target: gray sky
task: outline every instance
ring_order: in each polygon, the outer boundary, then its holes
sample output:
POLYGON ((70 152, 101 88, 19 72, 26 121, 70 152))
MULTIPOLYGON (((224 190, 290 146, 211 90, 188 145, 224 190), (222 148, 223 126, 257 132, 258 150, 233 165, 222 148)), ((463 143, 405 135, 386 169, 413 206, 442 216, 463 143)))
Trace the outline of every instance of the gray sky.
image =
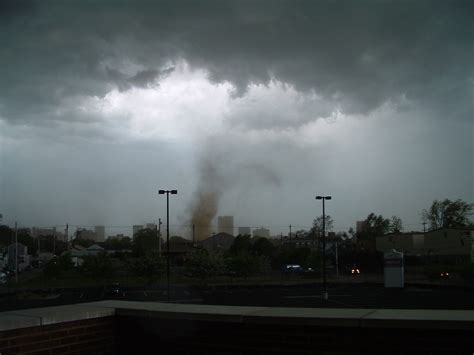
MULTIPOLYGON (((473 200, 473 99, 474 93, 473 8, 472 1, 186 1, 0 1, 0 211, 6 224, 17 220, 22 225, 93 225, 124 226, 165 218, 165 199, 157 194, 158 188, 178 188, 179 194, 171 198, 171 224, 188 225, 197 190, 214 189, 218 195, 218 215, 234 215, 235 226, 270 226, 273 234, 287 231, 286 225, 309 226, 322 207, 315 194, 331 194, 334 198, 326 205, 336 230, 346 230, 371 212, 401 216, 408 230, 421 228, 419 213, 437 198, 473 200)), ((124 228, 109 228, 109 235, 124 228)), ((175 226, 175 233, 186 233, 175 226)))

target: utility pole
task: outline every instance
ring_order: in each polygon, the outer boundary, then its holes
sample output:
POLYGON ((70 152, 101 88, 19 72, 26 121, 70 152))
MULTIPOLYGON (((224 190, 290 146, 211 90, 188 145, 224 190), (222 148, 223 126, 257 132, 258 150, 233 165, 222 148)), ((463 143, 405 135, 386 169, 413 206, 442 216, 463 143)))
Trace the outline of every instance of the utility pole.
POLYGON ((162 250, 161 241, 161 227, 162 223, 161 218, 159 218, 158 223, 158 227, 159 241, 158 250, 160 257, 162 252, 161 248, 162 250))
POLYGON ((167 236, 167 298, 168 304, 170 301, 170 251, 169 230, 169 194, 171 194, 175 195, 178 193, 176 189, 172 190, 159 190, 158 193, 162 195, 162 194, 166 194, 167 214, 166 220, 167 222, 167 230, 166 228, 167 236))
POLYGON ((53 235, 53 256, 57 255, 56 254, 56 231, 54 226, 53 235))
POLYGON ((289 228, 289 239, 291 239, 292 231, 292 226, 290 223, 289 228))
POLYGON ((330 200, 333 198, 330 196, 316 196, 317 201, 318 200, 322 200, 323 222, 322 228, 323 246, 322 264, 323 266, 323 298, 324 300, 328 300, 327 284, 326 275, 326 247, 325 226, 325 200, 330 200))
POLYGON ((67 247, 67 249, 69 252, 71 248, 70 247, 68 233, 68 224, 66 224, 65 233, 65 239, 67 247))
POLYGON ((18 241, 17 226, 17 222, 15 222, 15 273, 16 283, 18 283, 18 241))

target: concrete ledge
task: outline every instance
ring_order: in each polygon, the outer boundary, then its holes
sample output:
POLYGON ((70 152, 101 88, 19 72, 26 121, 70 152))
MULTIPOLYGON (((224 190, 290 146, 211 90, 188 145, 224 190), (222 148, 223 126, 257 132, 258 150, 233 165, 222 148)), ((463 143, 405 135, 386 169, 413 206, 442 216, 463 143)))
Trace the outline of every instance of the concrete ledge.
POLYGON ((51 307, 28 309, 19 310, 4 312, 0 313, 0 331, 14 329, 36 326, 54 324, 66 322, 82 320, 94 318, 106 317, 115 315, 115 309, 108 307, 101 307, 84 304, 77 305, 68 305, 51 307))
POLYGON ((433 329, 474 330, 474 310, 409 310, 387 309, 381 309, 365 316, 361 320, 361 327, 405 328, 418 329, 433 329))
POLYGON ((224 322, 243 322, 244 317, 254 313, 268 308, 262 307, 226 306, 212 305, 175 304, 148 302, 116 301, 101 301, 90 303, 90 305, 101 307, 110 307, 116 310, 116 315, 133 316, 152 318, 170 319, 183 320, 215 321, 224 322))
POLYGON ((0 314, 0 331, 2 331, 22 328, 38 326, 41 325, 41 319, 37 317, 33 316, 20 315, 6 312, 0 314))
POLYGON ((243 323, 302 325, 341 327, 380 328, 445 329, 474 330, 474 310, 411 310, 389 309, 346 309, 312 308, 255 307, 225 306, 178 304, 120 301, 102 301, 86 304, 95 307, 109 307, 115 310, 117 315, 135 316, 156 318, 207 321, 221 321, 243 323))
POLYGON ((208 321, 255 324, 273 324, 334 327, 376 328, 446 329, 474 330, 474 310, 430 310, 366 309, 288 308, 278 307, 250 307, 159 303, 149 302, 114 301, 101 301, 89 303, 12 311, 0 313, 0 331, 5 330, 29 327, 118 315, 148 318, 201 321, 208 321))

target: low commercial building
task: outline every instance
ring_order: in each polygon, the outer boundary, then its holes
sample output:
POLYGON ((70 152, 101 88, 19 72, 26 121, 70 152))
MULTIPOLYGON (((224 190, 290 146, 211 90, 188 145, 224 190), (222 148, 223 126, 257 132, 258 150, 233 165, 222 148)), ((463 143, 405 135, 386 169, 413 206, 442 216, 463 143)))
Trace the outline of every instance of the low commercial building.
POLYGON ((103 226, 95 226, 95 236, 94 241, 98 242, 102 242, 105 241, 105 227, 103 226))
POLYGON ((423 233, 418 232, 402 233, 394 233, 376 237, 376 250, 382 252, 386 252, 395 249, 404 253, 408 256, 416 256, 434 259, 439 261, 448 260, 458 262, 463 262, 469 260, 474 262, 474 228, 443 228, 423 233))

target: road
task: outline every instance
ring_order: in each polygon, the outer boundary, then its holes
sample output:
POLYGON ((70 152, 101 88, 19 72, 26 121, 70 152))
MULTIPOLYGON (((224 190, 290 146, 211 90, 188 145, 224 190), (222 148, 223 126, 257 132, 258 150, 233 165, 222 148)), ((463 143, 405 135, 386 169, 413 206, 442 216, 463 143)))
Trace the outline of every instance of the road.
MULTIPOLYGON (((423 286, 408 286, 403 289, 385 289, 382 285, 366 284, 331 284, 328 288, 329 297, 327 301, 321 298, 322 290, 321 284, 307 284, 309 285, 286 286, 224 286, 206 289, 200 289, 186 286, 172 287, 171 302, 184 303, 247 306, 344 308, 385 308, 418 309, 474 309, 474 290, 462 288, 439 288, 423 286)), ((166 302, 167 295, 165 290, 124 289, 121 295, 106 294, 101 288, 75 289, 56 291, 56 299, 19 299, 18 295, 3 295, 0 299, 0 311, 7 310, 89 302, 104 299, 118 299, 134 301, 166 302)), ((31 293, 27 294, 23 298, 31 297, 31 293)))

